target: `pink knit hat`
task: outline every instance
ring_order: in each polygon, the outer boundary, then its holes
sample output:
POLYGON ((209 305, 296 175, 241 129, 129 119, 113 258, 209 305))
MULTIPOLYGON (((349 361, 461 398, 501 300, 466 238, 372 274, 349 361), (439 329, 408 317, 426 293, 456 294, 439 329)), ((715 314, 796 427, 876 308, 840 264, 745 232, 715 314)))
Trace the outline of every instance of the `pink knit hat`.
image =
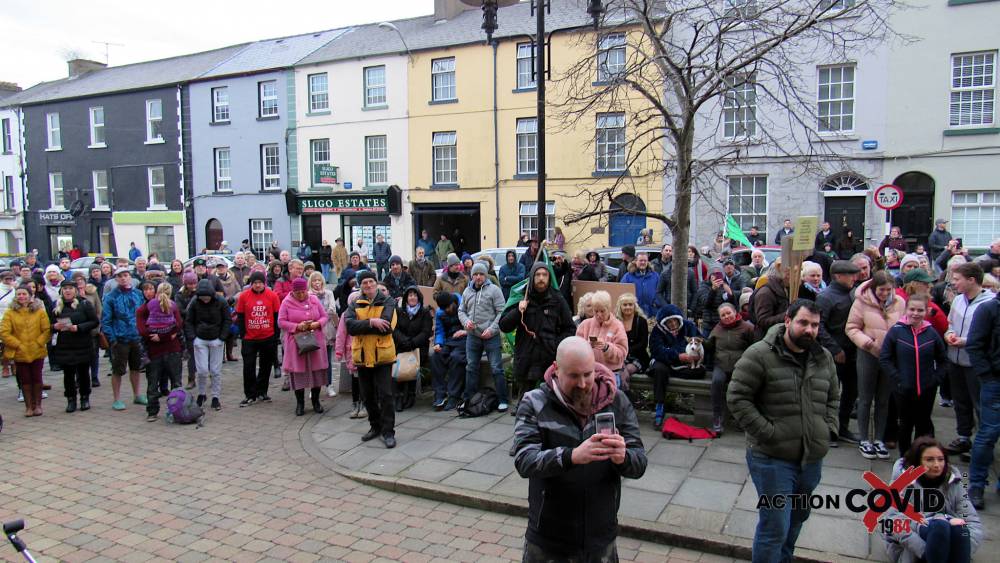
POLYGON ((292 291, 305 291, 308 287, 307 280, 306 282, 305 278, 300 277, 292 281, 292 291))

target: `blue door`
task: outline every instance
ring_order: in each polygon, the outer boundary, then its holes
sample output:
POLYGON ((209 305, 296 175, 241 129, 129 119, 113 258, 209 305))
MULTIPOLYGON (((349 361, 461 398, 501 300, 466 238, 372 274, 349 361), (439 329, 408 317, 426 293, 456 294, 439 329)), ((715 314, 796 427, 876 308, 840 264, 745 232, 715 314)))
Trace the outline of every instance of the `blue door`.
POLYGON ((617 246, 634 245, 642 230, 646 228, 646 216, 617 214, 610 217, 610 246, 617 246))

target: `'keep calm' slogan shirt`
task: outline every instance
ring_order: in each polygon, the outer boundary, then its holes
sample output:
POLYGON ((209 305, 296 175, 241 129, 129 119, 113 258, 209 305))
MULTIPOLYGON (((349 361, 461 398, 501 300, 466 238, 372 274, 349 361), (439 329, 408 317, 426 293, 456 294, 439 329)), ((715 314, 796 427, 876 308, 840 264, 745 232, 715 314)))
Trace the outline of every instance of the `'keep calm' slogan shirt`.
POLYGON ((273 337, 275 333, 275 318, 281 305, 276 293, 266 287, 263 292, 256 294, 250 288, 240 293, 236 305, 236 312, 243 315, 245 324, 245 339, 250 340, 265 340, 273 337))

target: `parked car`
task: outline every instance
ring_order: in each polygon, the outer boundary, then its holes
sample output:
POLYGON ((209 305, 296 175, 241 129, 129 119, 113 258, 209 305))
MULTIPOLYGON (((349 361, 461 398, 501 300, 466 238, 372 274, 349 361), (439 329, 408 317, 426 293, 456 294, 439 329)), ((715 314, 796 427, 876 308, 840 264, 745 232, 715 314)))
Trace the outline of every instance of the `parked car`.
MULTIPOLYGON (((96 256, 85 256, 72 261, 70 265, 70 271, 74 274, 79 272, 89 276, 89 268, 94 262, 96 256)), ((128 259, 123 257, 111 256, 105 256, 103 260, 110 262, 114 266, 117 260, 121 259, 128 260, 130 270, 134 269, 134 261, 128 259)))
POLYGON ((224 261, 231 269, 234 265, 235 254, 214 254, 202 254, 194 256, 183 262, 184 268, 192 267, 195 260, 200 258, 205 259, 208 267, 213 269, 219 260, 224 261))

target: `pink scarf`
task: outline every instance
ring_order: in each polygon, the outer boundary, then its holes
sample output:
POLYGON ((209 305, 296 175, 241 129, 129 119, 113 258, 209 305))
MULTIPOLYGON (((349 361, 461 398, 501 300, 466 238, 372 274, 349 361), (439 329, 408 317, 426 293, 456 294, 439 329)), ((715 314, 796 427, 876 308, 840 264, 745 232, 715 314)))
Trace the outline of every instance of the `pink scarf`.
POLYGON ((555 362, 544 373, 545 382, 568 408, 576 414, 582 423, 586 423, 589 418, 613 402, 617 392, 617 386, 613 372, 602 364, 594 363, 594 385, 591 392, 592 401, 588 412, 582 412, 566 401, 558 389, 556 372, 557 368, 555 362))

